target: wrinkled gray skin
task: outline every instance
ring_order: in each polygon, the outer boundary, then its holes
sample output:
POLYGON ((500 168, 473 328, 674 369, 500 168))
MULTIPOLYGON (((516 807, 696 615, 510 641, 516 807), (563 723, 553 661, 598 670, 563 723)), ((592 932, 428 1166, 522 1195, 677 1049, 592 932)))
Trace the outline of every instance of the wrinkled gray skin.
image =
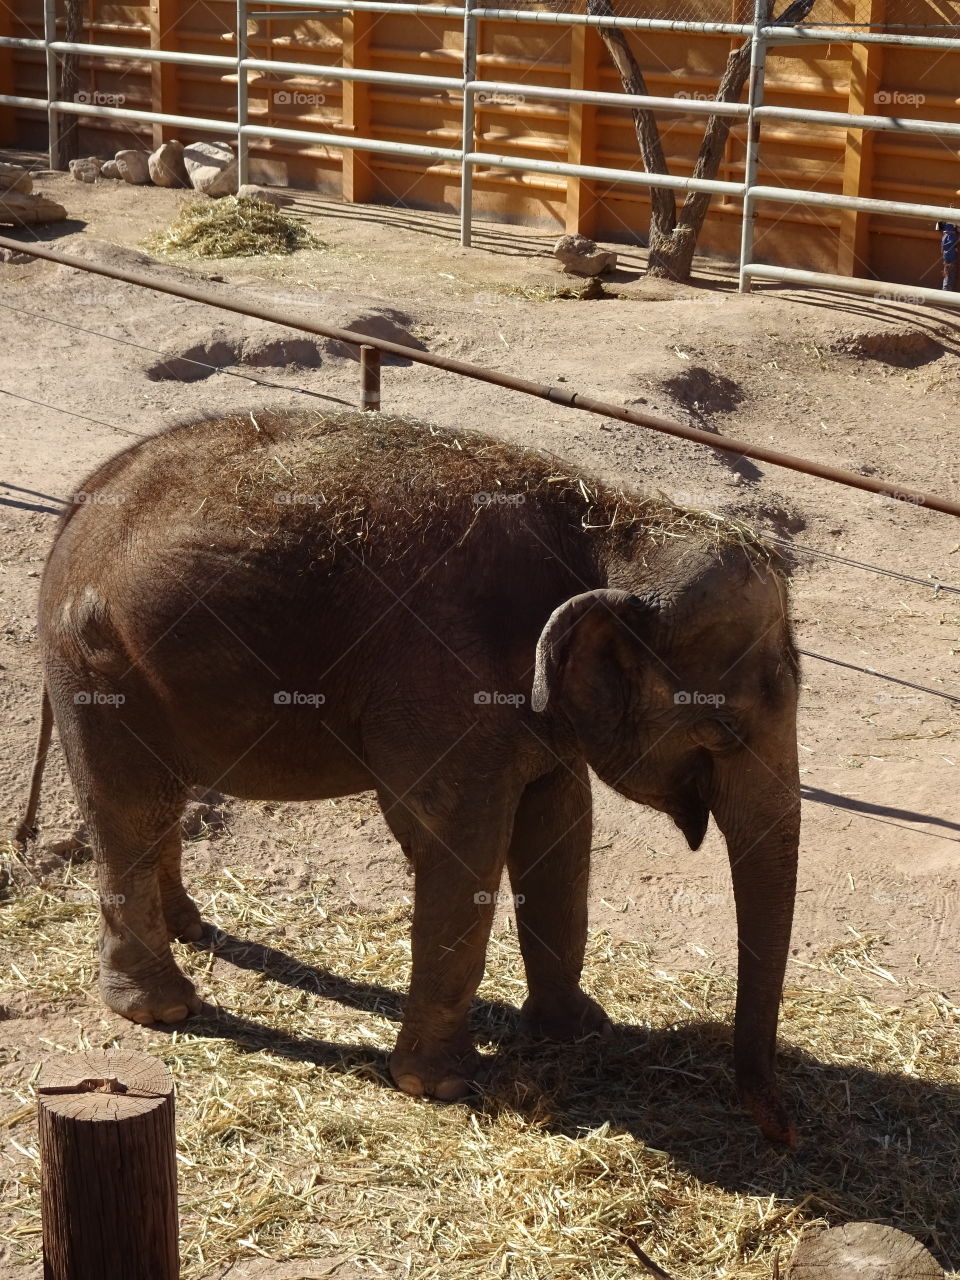
MULTIPOLYGON (((42 582, 39 630, 46 689, 99 867, 102 913, 100 986, 107 1005, 135 1022, 177 1022, 201 1006, 194 988, 175 963, 168 941, 202 937, 201 915, 181 883, 179 819, 190 787, 204 785, 247 799, 314 800, 372 789, 415 874, 411 988, 390 1070, 404 1091, 452 1100, 467 1091, 475 1067, 465 1016, 480 979, 501 871, 509 873, 529 991, 522 1017, 533 1033, 564 1039, 609 1029, 603 1010, 579 988, 585 946, 591 818, 589 767, 623 795, 669 814, 695 849, 713 815, 729 847, 741 944, 734 1058, 741 1095, 770 1139, 792 1142, 792 1127, 773 1080, 777 1018, 792 919, 799 826, 796 732, 797 668, 781 578, 742 543, 721 544, 703 517, 657 536, 656 506, 579 480, 553 460, 478 436, 350 413, 317 418, 260 415, 182 426, 131 447, 90 477, 58 533, 42 582)), ((45 735, 22 835, 34 827, 45 735)))

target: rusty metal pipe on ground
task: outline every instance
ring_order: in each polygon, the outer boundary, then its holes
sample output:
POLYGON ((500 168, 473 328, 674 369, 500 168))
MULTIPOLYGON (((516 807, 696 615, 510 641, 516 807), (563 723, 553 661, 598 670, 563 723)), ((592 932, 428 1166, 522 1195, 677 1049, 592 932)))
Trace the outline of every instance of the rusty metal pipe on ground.
POLYGON ((960 516, 960 503, 879 479, 872 478, 759 445, 723 437, 655 415, 635 411, 573 390, 547 385, 502 372, 309 320, 291 317, 288 310, 237 300, 233 295, 199 288, 172 280, 154 279, 143 273, 80 260, 39 245, 0 236, 0 248, 5 248, 102 276, 353 345, 373 347, 380 352, 537 397, 552 403, 586 411, 709 447, 954 516, 960 516))

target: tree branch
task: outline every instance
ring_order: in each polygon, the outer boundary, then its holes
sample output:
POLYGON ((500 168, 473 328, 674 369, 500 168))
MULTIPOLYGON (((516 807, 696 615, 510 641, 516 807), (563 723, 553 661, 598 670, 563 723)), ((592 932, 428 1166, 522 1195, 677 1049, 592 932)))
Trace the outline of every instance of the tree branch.
MULTIPOLYGON (((708 120, 693 172, 693 177, 710 180, 714 178, 719 171, 724 149, 734 117, 710 116, 708 120)), ((718 102, 738 102, 750 73, 751 43, 749 39, 729 55, 726 67, 716 95, 718 102)), ((694 228, 698 235, 711 200, 711 193, 692 191, 687 194, 679 219, 681 225, 694 228)), ((776 26, 793 26, 802 21, 813 8, 815 0, 793 0, 782 14, 770 24, 776 26)), ((768 0, 768 13, 772 5, 768 0)))
MULTIPOLYGON (((648 270, 678 279, 688 279, 694 249, 710 204, 710 192, 688 191, 678 217, 675 195, 671 189, 652 187, 650 193, 652 210, 650 224, 648 270)), ((648 95, 645 79, 623 32, 618 28, 599 27, 599 33, 620 75, 625 94, 648 95)), ((694 178, 713 180, 719 171, 733 118, 726 116, 709 116, 693 170, 694 178)), ((669 174, 656 115, 650 110, 635 108, 632 112, 642 161, 648 173, 669 174)), ((738 102, 750 73, 752 41, 748 39, 729 55, 716 97, 719 102, 738 102)), ((816 0, 793 0, 771 25, 796 26, 812 11, 816 0)), ((593 16, 614 17, 611 0, 586 0, 587 12, 593 16)), ((768 15, 774 0, 766 0, 768 15)))

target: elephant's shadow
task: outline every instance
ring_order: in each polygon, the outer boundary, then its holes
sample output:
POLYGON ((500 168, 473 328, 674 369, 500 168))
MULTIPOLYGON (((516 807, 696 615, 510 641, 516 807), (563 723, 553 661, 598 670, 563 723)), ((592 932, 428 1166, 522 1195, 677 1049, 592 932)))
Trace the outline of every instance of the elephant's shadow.
MULTIPOLYGON (((860 1065, 825 1063, 787 1044, 780 1049, 780 1076, 802 1136, 799 1150, 786 1151, 769 1146, 737 1105, 727 1025, 692 1023, 668 1029, 618 1023, 609 1039, 590 1038, 570 1047, 527 1041, 520 1032, 518 1010, 504 1003, 476 1000, 472 1017, 478 1043, 497 1050, 480 1093, 463 1105, 491 1115, 505 1109, 522 1112, 547 1131, 577 1137, 604 1124, 630 1134, 703 1182, 751 1195, 773 1195, 788 1205, 804 1203, 806 1212, 837 1223, 853 1220, 887 1221, 921 1238, 947 1268, 960 1265, 960 1088, 860 1065)), ((300 962, 274 948, 218 932, 210 942, 218 957, 273 980, 399 1022, 404 995, 384 986, 358 982, 300 962)), ((273 1028, 209 1006, 191 1026, 202 1035, 229 1038, 245 1051, 264 1051, 390 1084, 385 1053, 369 1046, 293 1037, 273 1028)))

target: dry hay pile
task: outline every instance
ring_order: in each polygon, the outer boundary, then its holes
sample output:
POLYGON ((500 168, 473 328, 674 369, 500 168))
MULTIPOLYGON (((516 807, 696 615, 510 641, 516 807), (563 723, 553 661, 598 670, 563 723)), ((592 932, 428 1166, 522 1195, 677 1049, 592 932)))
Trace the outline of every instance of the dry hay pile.
MULTIPOLYGON (((371 914, 327 913, 321 888, 271 897, 255 877, 223 873, 195 884, 206 915, 219 923, 212 952, 178 947, 179 959, 220 1007, 172 1035, 129 1026, 99 1012, 94 996, 95 890, 79 867, 64 886, 17 891, 0 908, 0 940, 13 1003, 57 1017, 57 1033, 42 1030, 15 1064, 8 1060, 0 1112, 4 1180, 0 1193, 0 1236, 20 1258, 36 1258, 40 1246, 32 1071, 36 1059, 56 1050, 124 1044, 153 1052, 170 1066, 177 1082, 181 1223, 185 1278, 205 1276, 216 1264, 250 1255, 276 1258, 351 1257, 372 1274, 474 1280, 506 1275, 527 1280, 610 1280, 642 1274, 622 1242, 627 1234, 676 1277, 769 1276, 775 1250, 787 1256, 804 1223, 868 1219, 888 1222, 918 1236, 947 1264, 960 1258, 960 1011, 935 992, 912 989, 898 1008, 872 1002, 843 977, 828 989, 789 989, 782 1018, 784 1081, 800 1118, 804 1146, 795 1154, 768 1147, 734 1104, 727 1028, 734 993, 731 981, 710 971, 668 974, 651 965, 642 947, 593 935, 586 964, 587 986, 619 1024, 611 1041, 563 1048, 516 1041, 516 1009, 525 994, 515 939, 510 931, 496 936, 473 1021, 482 1047, 499 1053, 484 1095, 471 1103, 442 1106, 388 1088, 386 1061, 410 971, 407 909, 371 914)), ((848 952, 862 983, 869 948, 858 938, 848 952)), ((832 950, 830 966, 845 969, 843 950, 832 950)))
POLYGON ((148 249, 176 257, 199 258, 218 258, 289 255, 299 249, 323 247, 299 220, 281 212, 273 203, 258 198, 229 196, 215 201, 188 201, 183 203, 175 219, 167 229, 154 235, 144 242, 148 249))

